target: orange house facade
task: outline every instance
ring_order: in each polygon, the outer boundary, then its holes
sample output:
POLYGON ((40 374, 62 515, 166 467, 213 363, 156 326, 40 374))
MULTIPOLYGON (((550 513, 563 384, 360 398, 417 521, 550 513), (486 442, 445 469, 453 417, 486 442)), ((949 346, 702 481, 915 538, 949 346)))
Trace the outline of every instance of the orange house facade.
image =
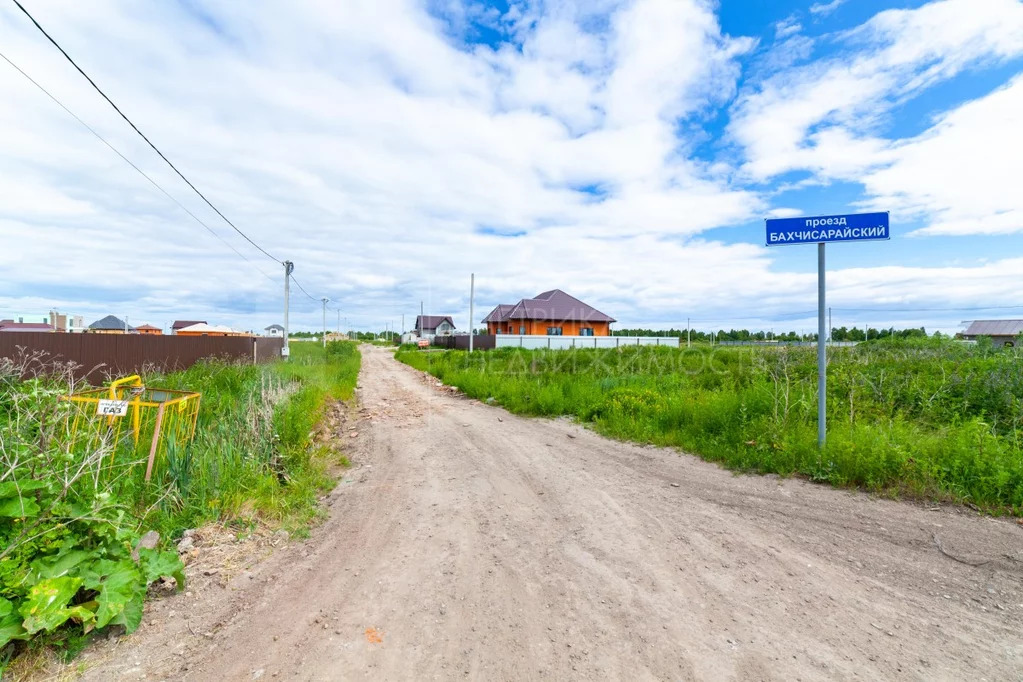
POLYGON ((214 336, 218 337, 239 336, 252 336, 251 334, 224 326, 210 325, 206 323, 198 323, 193 325, 177 330, 175 335, 184 337, 193 336, 214 336))
POLYGON ((560 290, 556 289, 542 293, 531 299, 523 299, 515 304, 499 304, 484 320, 489 334, 504 334, 550 336, 610 336, 610 324, 617 320, 560 290))

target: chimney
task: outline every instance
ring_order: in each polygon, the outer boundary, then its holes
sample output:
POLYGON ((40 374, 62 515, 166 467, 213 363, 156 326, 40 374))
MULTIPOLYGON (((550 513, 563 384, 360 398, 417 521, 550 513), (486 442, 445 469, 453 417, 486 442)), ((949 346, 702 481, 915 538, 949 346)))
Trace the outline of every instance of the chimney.
POLYGON ((19 317, 18 320, 19 324, 20 324, 24 322, 24 318, 23 317, 19 317))

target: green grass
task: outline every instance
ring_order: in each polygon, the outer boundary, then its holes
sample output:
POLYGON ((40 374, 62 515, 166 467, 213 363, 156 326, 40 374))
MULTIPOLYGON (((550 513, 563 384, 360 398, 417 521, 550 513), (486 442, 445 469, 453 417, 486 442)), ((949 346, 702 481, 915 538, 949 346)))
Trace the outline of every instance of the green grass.
POLYGON ((868 343, 829 351, 828 440, 825 450, 817 449, 816 355, 814 349, 700 346, 689 349, 652 348, 558 351, 503 349, 470 355, 462 350, 434 354, 402 349, 396 357, 479 399, 493 398, 514 413, 542 416, 571 415, 613 438, 680 448, 738 470, 801 476, 843 487, 856 487, 883 494, 975 504, 994 513, 1023 514, 1023 376, 1019 349, 995 350, 985 345, 969 346, 945 340, 911 340, 868 343))
MULTIPOLYGON (((340 462, 340 453, 333 461, 310 441, 327 401, 351 399, 361 362, 354 343, 335 342, 326 351, 318 343, 293 344, 290 360, 266 365, 236 365, 217 362, 202 363, 167 377, 147 377, 147 383, 202 392, 202 404, 194 442, 182 453, 191 459, 183 473, 167 465, 158 470, 164 484, 174 492, 151 518, 150 525, 171 533, 212 520, 227 521, 240 514, 257 515, 293 531, 307 524, 316 516, 316 497, 334 484, 327 472, 331 464, 340 462)), ((174 457, 168 457, 167 464, 174 465, 174 457)))
POLYGON ((262 523, 302 532, 321 514, 317 497, 333 486, 332 468, 345 463, 343 454, 326 442, 313 442, 327 402, 351 398, 361 361, 354 343, 338 342, 323 348, 316 344, 295 344, 291 360, 258 366, 208 361, 176 374, 144 376, 146 386, 195 390, 202 394, 195 439, 187 443, 170 443, 148 483, 143 480, 148 447, 124 436, 113 449, 86 443, 69 428, 73 407, 58 399, 71 389, 59 376, 19 382, 19 366, 0 361, 0 560, 0 675, 12 655, 30 646, 52 645, 72 654, 84 647, 83 633, 117 623, 132 631, 139 621, 147 585, 164 575, 184 580, 176 551, 144 550, 137 561, 129 555, 144 531, 157 530, 168 550, 184 529, 213 521, 249 528, 262 523))

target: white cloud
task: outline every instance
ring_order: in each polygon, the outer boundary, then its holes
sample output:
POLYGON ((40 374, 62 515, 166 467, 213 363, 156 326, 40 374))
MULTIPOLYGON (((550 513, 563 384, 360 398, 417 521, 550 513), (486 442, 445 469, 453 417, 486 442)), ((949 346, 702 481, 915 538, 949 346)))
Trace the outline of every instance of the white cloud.
MULTIPOLYGON (((814 278, 810 270, 785 271, 762 244, 762 215, 795 215, 798 207, 771 207, 762 191, 735 183, 736 169, 722 159, 693 158, 695 141, 679 135, 680 126, 696 128, 736 94, 740 58, 751 53, 755 41, 723 35, 710 3, 694 0, 617 0, 516 3, 501 17, 473 4, 436 2, 447 23, 415 0, 392 0, 239 5, 223 0, 202 3, 202 18, 182 3, 152 5, 106 0, 100 3, 29 7, 138 124, 237 224, 275 255, 295 261, 297 278, 313 295, 333 298, 352 325, 377 328, 425 308, 466 322, 468 272, 477 272, 477 309, 559 286, 627 322, 654 322, 704 314, 778 316, 813 306, 814 278), (475 20, 512 33, 513 43, 495 47, 461 42, 475 20), (735 226, 720 239, 700 235, 708 229, 735 226)), ((3 270, 0 315, 46 311, 52 305, 96 317, 112 312, 159 324, 192 316, 249 328, 280 321, 281 272, 222 223, 165 168, 29 25, 6 5, 0 8, 3 50, 257 264, 246 263, 214 239, 5 64, 0 61, 0 154, 5 160, 0 179, 9 190, 0 206, 3 270)), ((1004 5, 988 1, 983 17, 884 13, 842 39, 859 46, 854 59, 793 68, 813 46, 793 31, 764 71, 772 74, 759 91, 742 93, 732 131, 750 156, 744 172, 757 179, 791 168, 811 168, 818 180, 887 171, 868 186, 921 213, 938 212, 954 225, 959 198, 907 180, 934 154, 958 152, 992 110, 1008 112, 1014 101, 940 119, 933 134, 897 144, 871 136, 857 97, 879 105, 914 92, 980 59, 1014 54, 1016 37, 1004 5), (907 55, 898 36, 923 36, 935 31, 937 48, 907 55)), ((953 271, 864 269, 834 276, 836 301, 862 302, 855 285, 942 297, 934 282, 980 281, 988 265, 953 271)), ((319 327, 320 305, 294 290, 292 319, 299 327, 319 327)), ((991 184, 984 210, 1008 216, 1001 185, 991 184)), ((1019 266, 1006 261, 999 276, 1019 266)))
POLYGON ((927 216, 930 224, 916 233, 922 235, 1003 234, 1023 231, 1023 194, 1019 186, 1019 168, 1023 153, 1023 138, 1020 134, 1020 113, 1023 109, 1023 75, 1019 75, 1004 87, 986 96, 965 104, 942 116, 933 127, 918 137, 892 145, 885 155, 891 162, 868 173, 863 180, 872 205, 898 207, 902 213, 927 216))
MULTIPOLYGON (((749 218, 762 203, 755 194, 735 189, 679 152, 676 121, 719 102, 735 89, 738 56, 751 42, 723 37, 713 12, 701 2, 668 0, 605 3, 606 21, 595 30, 587 23, 593 3, 551 3, 542 11, 520 7, 516 34, 522 49, 461 46, 445 38, 446 28, 413 0, 246 7, 244 14, 231 2, 206 3, 199 18, 183 5, 144 9, 110 0, 100 7, 30 8, 153 140, 239 225, 273 254, 296 261, 296 275, 312 293, 338 299, 351 317, 376 315, 384 301, 404 301, 411 313, 426 290, 446 300, 462 291, 450 278, 451 267, 474 268, 528 296, 500 238, 477 235, 479 227, 528 232, 543 244, 566 239, 565 261, 543 267, 542 288, 603 278, 572 244, 577 235, 604 241, 633 268, 651 252, 629 253, 632 237, 682 235, 749 218), (577 189, 600 186, 601 198, 577 189)), ((0 237, 18 266, 9 275, 19 285, 0 307, 18 307, 33 291, 60 290, 50 302, 103 312, 107 305, 123 310, 131 299, 162 302, 157 315, 245 316, 256 305, 263 324, 278 317, 279 288, 207 234, 18 75, 2 65, 0 121, 9 133, 0 140, 6 175, 18 180, 20 199, 0 207, 0 237), (115 280, 125 296, 94 291, 96 280, 115 280), (90 263, 90 269, 67 269, 68 262, 90 263)), ((19 15, 4 7, 0 21, 11 38, 4 50, 275 279, 280 271, 214 218, 105 106, 19 15)), ((318 308, 296 292, 297 320, 316 321, 318 308)))
POLYGON ((1023 152, 1023 142, 1017 132, 1019 111, 1023 110, 1023 78, 1017 77, 1004 88, 944 113, 922 134, 905 140, 887 139, 874 134, 889 108, 976 63, 1023 54, 1023 4, 993 0, 988 2, 937 2, 915 10, 883 12, 843 36, 855 50, 849 57, 787 70, 767 79, 760 90, 746 93, 737 106, 731 132, 743 143, 747 156, 745 171, 761 181, 790 170, 808 170, 813 174, 803 185, 840 180, 863 183, 867 195, 863 207, 896 211, 896 219, 924 219, 928 224, 918 235, 996 234, 1023 231, 1023 195, 1012 186, 1013 170, 1023 152))
MULTIPOLYGON (((835 135, 859 145, 858 137, 871 131, 893 105, 942 80, 948 79, 971 65, 984 60, 999 60, 1023 54, 1023 5, 1015 0, 942 0, 914 10, 889 10, 878 14, 863 25, 844 34, 839 45, 840 57, 781 72, 740 96, 734 108, 729 132, 744 149, 748 160, 743 169, 754 179, 765 180, 796 168, 825 171, 835 159, 835 135)), ((857 156, 869 151, 861 148, 852 150, 857 156)))
POLYGON ((776 39, 783 39, 798 33, 802 30, 802 26, 793 14, 782 21, 776 22, 774 26, 776 39))
POLYGON ((816 3, 810 6, 809 10, 812 15, 822 17, 827 16, 836 10, 840 6, 844 4, 845 0, 831 0, 831 2, 823 3, 816 3))

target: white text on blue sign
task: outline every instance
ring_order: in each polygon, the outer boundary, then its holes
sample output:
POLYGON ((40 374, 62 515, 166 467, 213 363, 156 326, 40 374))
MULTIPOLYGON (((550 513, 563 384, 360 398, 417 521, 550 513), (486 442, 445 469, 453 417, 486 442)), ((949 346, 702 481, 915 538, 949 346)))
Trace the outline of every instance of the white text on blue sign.
POLYGON ((770 219, 766 220, 766 242, 768 246, 809 243, 845 241, 885 240, 890 239, 889 216, 887 212, 809 217, 770 219))

